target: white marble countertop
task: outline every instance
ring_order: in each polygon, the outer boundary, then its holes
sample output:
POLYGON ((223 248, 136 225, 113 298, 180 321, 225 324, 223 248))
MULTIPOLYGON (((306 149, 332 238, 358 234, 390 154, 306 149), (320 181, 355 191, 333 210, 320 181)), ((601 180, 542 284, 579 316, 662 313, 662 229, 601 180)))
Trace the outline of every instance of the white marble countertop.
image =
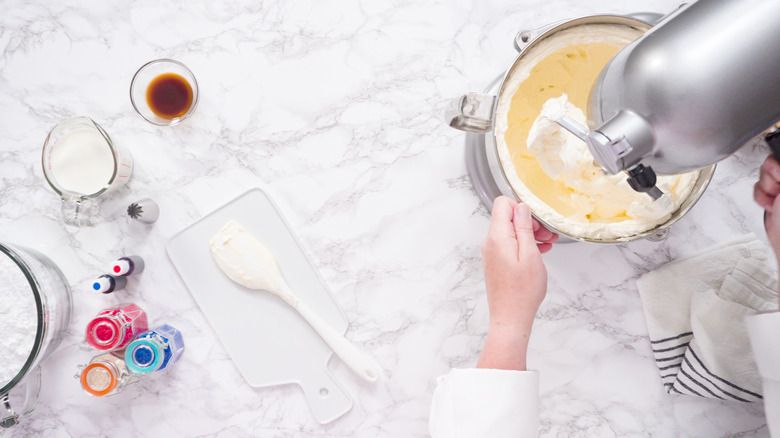
MULTIPOLYGON (((488 226, 487 212, 472 191, 464 164, 464 135, 443 124, 443 109, 455 95, 482 89, 514 60, 513 37, 518 30, 597 12, 671 11, 680 0, 609 1, 605 0, 377 1, 146 1, 66 2, 3 0, 0 23, 0 239, 38 248, 59 264, 73 288, 74 312, 71 327, 60 349, 45 362, 40 405, 7 436, 263 436, 426 437, 429 405, 436 378, 453 367, 473 367, 486 334, 487 314, 479 249, 488 226), (348 338, 382 364, 384 376, 376 385, 363 384, 336 358, 329 368, 356 400, 351 412, 324 427, 314 420, 297 385, 254 389, 243 380, 165 254, 166 240, 190 223, 252 187, 262 187, 275 199, 349 320, 348 338), (77 114, 89 115, 132 151, 137 168, 127 188, 116 195, 119 202, 151 197, 161 205, 161 220, 148 228, 117 216, 90 229, 63 226, 58 199, 41 176, 40 151, 47 131, 59 121, 77 114), (81 341, 86 322, 105 306, 132 300, 146 309, 153 322, 168 322, 183 331, 188 350, 171 370, 148 377, 117 396, 99 399, 84 394, 73 375, 94 354, 81 341), (145 122, 132 109, 127 91, 133 74, 145 61, 168 56, 188 64, 200 83, 201 100, 194 116, 179 126, 165 129, 145 122), (147 260, 147 270, 123 292, 100 297, 88 291, 88 284, 116 255, 139 254, 147 260)), ((760 209, 752 203, 752 186, 765 150, 746 148, 722 163, 703 198, 662 243, 640 242, 614 246, 562 244, 545 256, 550 278, 549 292, 537 318, 528 365, 541 371, 541 436, 579 437, 654 436, 665 437, 768 436, 762 407, 664 394, 650 348, 635 278, 663 263, 748 232, 764 237, 760 209)))

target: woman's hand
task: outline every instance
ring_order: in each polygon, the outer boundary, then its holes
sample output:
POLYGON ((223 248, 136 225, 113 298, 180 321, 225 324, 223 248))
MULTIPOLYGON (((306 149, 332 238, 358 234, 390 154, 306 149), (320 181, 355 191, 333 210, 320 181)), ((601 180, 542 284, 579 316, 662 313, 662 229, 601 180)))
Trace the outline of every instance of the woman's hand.
POLYGON ((769 240, 776 254, 780 253, 780 202, 776 202, 776 198, 780 192, 780 165, 771 154, 761 166, 760 171, 759 180, 754 187, 754 199, 765 211, 765 226, 769 240))
POLYGON ((547 273, 540 254, 550 250, 559 237, 546 229, 532 217, 528 206, 502 196, 494 201, 491 226, 482 248, 483 264, 490 315, 490 324, 485 346, 476 367, 525 370, 525 359, 528 341, 535 314, 546 294, 547 273))
POLYGON ((777 259, 780 263, 780 202, 777 202, 777 197, 780 192, 780 164, 771 154, 762 165, 760 169, 759 180, 754 187, 754 199, 765 210, 764 223, 769 241, 772 246, 777 259))

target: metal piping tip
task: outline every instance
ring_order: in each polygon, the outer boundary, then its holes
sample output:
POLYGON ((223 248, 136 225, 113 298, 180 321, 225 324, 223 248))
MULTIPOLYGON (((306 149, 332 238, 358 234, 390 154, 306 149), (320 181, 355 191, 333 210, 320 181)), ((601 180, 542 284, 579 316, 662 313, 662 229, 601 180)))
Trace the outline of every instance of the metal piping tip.
POLYGON ((149 224, 155 222, 159 217, 159 207, 157 203, 150 199, 146 198, 129 205, 127 209, 127 215, 131 218, 143 223, 149 224))

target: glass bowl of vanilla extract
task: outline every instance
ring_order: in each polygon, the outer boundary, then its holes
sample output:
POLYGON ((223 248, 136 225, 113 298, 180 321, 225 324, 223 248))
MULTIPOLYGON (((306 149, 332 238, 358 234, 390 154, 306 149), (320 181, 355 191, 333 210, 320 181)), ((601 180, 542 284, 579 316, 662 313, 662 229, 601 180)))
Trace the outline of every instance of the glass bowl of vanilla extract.
POLYGON ((158 59, 144 64, 135 74, 130 85, 130 95, 132 104, 137 113, 152 124, 163 126, 172 126, 180 123, 193 113, 198 103, 198 86, 194 75, 191 70, 182 63, 172 59, 158 59))

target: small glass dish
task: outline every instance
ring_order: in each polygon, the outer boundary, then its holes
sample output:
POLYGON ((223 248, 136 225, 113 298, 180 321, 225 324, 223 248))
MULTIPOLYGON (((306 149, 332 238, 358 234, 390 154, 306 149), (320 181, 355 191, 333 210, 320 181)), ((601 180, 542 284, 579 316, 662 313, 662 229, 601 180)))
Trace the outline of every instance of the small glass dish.
POLYGON ((131 82, 130 91, 131 102, 136 112, 149 122, 161 126, 172 126, 180 123, 191 115, 197 106, 199 94, 197 81, 193 73, 181 62, 171 59, 159 59, 149 62, 142 66, 135 74, 131 82))

